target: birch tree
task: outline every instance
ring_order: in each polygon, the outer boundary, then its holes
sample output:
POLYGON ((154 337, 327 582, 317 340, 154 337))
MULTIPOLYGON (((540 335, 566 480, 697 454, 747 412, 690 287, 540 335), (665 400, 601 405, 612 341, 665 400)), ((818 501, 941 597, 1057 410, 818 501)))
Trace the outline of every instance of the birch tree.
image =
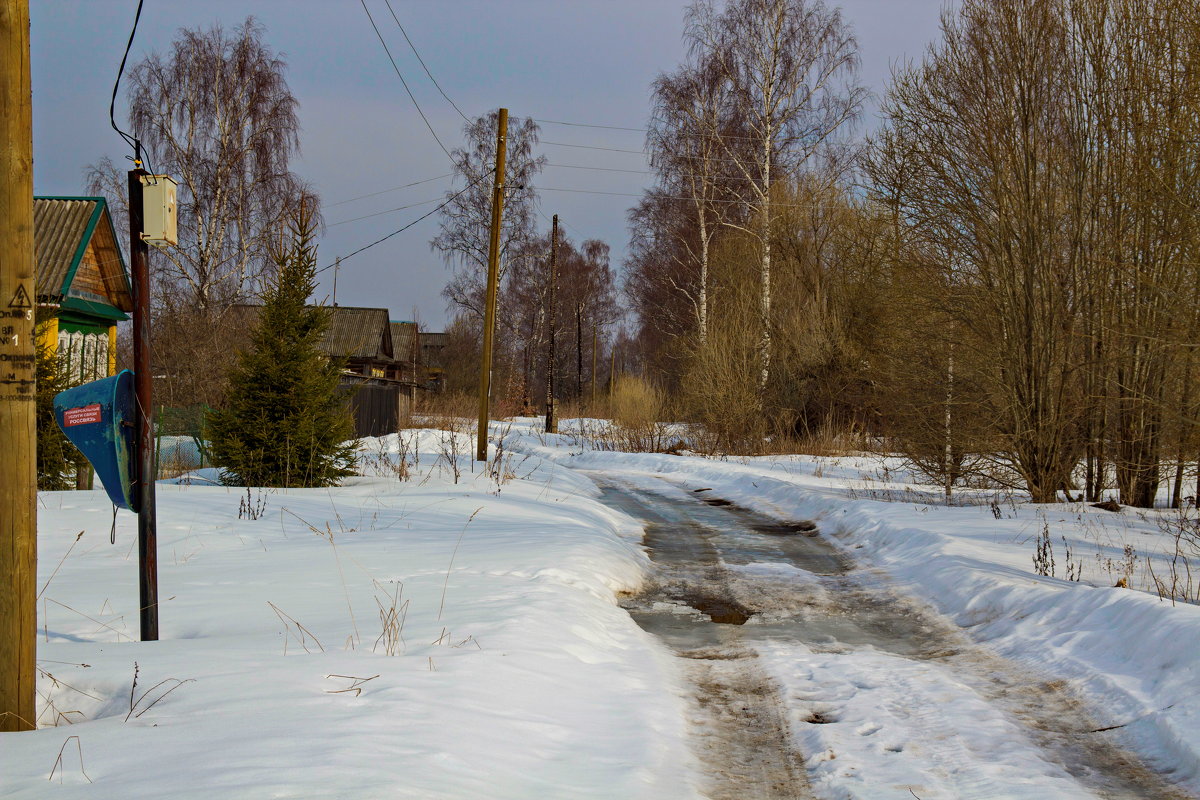
POLYGON ((725 82, 747 140, 722 138, 722 155, 744 181, 752 221, 738 227, 756 238, 759 250, 758 335, 758 403, 763 406, 771 370, 772 338, 772 227, 775 217, 771 192, 774 182, 802 168, 859 109, 866 92, 853 79, 858 62, 855 40, 838 10, 829 8, 820 0, 731 0, 719 13, 711 0, 698 0, 689 8, 686 34, 693 56, 712 61, 725 82))
MULTIPOLYGON (((442 293, 452 305, 482 319, 484 315, 492 202, 496 152, 497 110, 470 121, 464 127, 467 145, 450 151, 456 187, 447 192, 448 202, 440 213, 440 231, 429 245, 444 258, 455 272, 442 293)), ((528 251, 527 245, 535 234, 536 194, 533 181, 545 163, 545 158, 535 153, 539 135, 538 125, 527 117, 517 121, 510 117, 506 145, 505 201, 500 240, 500 284, 504 283, 510 259, 528 251)))
MULTIPOLYGON (((162 304, 207 312, 258 294, 275 270, 268 248, 303 202, 307 213, 319 222, 316 196, 288 167, 299 150, 298 102, 286 82, 287 63, 263 41, 264 28, 250 16, 231 32, 221 27, 181 30, 166 54, 155 52, 133 67, 127 78, 130 126, 145 148, 147 166, 155 172, 169 174, 178 182, 178 247, 161 249, 153 260, 157 297, 162 304)), ((89 169, 90 186, 124 198, 124 177, 107 158, 89 169)))

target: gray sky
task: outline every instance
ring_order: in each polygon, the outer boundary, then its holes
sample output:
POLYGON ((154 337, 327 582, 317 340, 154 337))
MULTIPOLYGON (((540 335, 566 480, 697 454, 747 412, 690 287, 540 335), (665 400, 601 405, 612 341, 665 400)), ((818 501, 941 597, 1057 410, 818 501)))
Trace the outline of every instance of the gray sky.
MULTIPOLYGON (((320 266, 402 227, 433 208, 436 202, 396 211, 389 209, 440 199, 451 182, 446 178, 349 202, 343 201, 449 173, 448 161, 416 113, 357 0, 146 0, 130 59, 133 64, 151 50, 167 51, 178 28, 220 24, 232 28, 252 14, 266 26, 265 41, 288 60, 288 82, 300 103, 302 154, 293 167, 322 197, 327 228, 319 242, 320 266)), ((391 0, 392 7, 444 91, 470 117, 503 105, 515 116, 631 128, 644 127, 648 113, 648 87, 657 74, 674 68, 682 58, 682 0, 391 0)), ((129 150, 108 125, 108 101, 136 8, 136 0, 35 0, 31 3, 35 189, 37 195, 81 195, 84 167, 105 155, 122 164, 129 150)), ((596 237, 608 241, 618 266, 627 247, 626 211, 647 183, 648 175, 577 168, 646 170, 644 155, 561 145, 641 150, 642 132, 542 124, 542 151, 551 164, 538 180, 544 215, 558 214, 572 240, 596 237)), ((393 319, 419 318, 435 331, 448 318, 441 292, 450 270, 427 246, 436 231, 436 215, 343 263, 338 282, 338 304, 389 307, 393 319)), ((841 5, 860 42, 862 83, 882 93, 893 62, 917 58, 937 35, 942 0, 843 0, 841 5)), ((462 120, 429 82, 381 0, 366 2, 424 112, 448 149, 461 144, 462 120)), ((324 273, 316 297, 329 299, 333 270, 324 273)), ((123 100, 118 98, 118 123, 124 125, 123 100)), ((873 109, 860 127, 876 125, 873 109)))

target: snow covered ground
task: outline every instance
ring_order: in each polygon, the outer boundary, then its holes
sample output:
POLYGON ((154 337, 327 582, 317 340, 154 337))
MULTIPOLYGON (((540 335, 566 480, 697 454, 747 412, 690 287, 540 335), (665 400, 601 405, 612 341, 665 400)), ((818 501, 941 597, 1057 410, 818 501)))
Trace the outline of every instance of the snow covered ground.
MULTIPOLYGON (((710 488, 712 494, 783 520, 811 520, 864 567, 878 569, 897 590, 930 603, 982 644, 1017 666, 1082 695, 1107 735, 1192 792, 1200 792, 1200 606, 1160 601, 1149 574, 1167 575, 1174 544, 1158 523, 1176 512, 1126 509, 1117 514, 1078 504, 1032 505, 1018 494, 973 491, 948 508, 938 487, 918 485, 894 460, 872 456, 709 459, 672 455, 611 453, 589 449, 586 436, 568 431, 563 436, 525 433, 511 447, 582 470, 605 470, 650 487, 663 476, 684 489, 710 488), (1033 557, 1043 530, 1049 533, 1059 577, 1065 574, 1068 546, 1072 567, 1083 571, 1079 582, 1035 574, 1033 557), (1135 589, 1113 588, 1121 578, 1135 589)), ((948 677, 906 680, 903 661, 879 653, 825 656, 782 644, 762 654, 794 704, 797 724, 815 709, 837 723, 794 726, 818 795, 836 798, 911 797, 908 785, 930 787, 920 797, 1081 797, 1037 752, 1014 746, 1013 725, 948 677), (934 761, 962 764, 957 777, 922 770, 923 754, 941 749, 934 761), (995 787, 1008 766, 1008 792, 972 792, 972 784, 995 787)))
MULTIPOLYGON (((1147 554, 1161 576, 1167 540, 1152 513, 1106 512, 1075 505, 1038 506, 981 492, 952 508, 885 459, 790 457, 728 460, 592 451, 580 435, 544 436, 531 419, 500 428, 505 450, 490 471, 470 462, 473 437, 428 429, 364 443, 364 476, 333 490, 249 491, 206 485, 204 473, 158 489, 161 642, 137 643, 136 527, 133 515, 118 515, 115 546, 109 543, 111 512, 102 491, 41 494, 39 517, 39 731, 0 738, 0 797, 443 798, 689 798, 702 796, 701 768, 688 749, 686 685, 675 657, 617 606, 618 594, 638 591, 651 572, 635 521, 600 504, 594 484, 574 469, 600 470, 637 484, 698 489, 785 520, 807 519, 894 590, 930 604, 1011 664, 1075 690, 1090 703, 1106 735, 1196 793, 1200 784, 1200 606, 1168 603, 1145 591, 1147 554), (1057 578, 1035 575, 1031 556, 1044 530, 1055 549, 1057 578), (1065 581, 1064 537, 1083 580, 1065 581), (1123 576, 1133 589, 1111 588, 1123 576)), ((1089 797, 1009 716, 952 674, 910 673, 902 659, 881 652, 821 653, 783 643, 760 654, 778 684, 817 795, 832 798, 912 798, 951 800, 983 786, 976 797, 1089 797), (956 776, 937 773, 948 757, 960 764, 956 776)), ((757 573, 785 581, 778 568, 757 573)))

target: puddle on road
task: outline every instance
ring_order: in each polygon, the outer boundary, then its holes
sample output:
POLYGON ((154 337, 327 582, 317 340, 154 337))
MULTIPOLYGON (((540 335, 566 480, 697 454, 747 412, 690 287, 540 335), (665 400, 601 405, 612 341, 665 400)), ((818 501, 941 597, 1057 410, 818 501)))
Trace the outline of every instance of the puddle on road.
MULTIPOLYGON (((621 604, 642 628, 660 638, 688 663, 697 691, 700 757, 712 766, 712 798, 811 798, 800 757, 792 750, 785 726, 777 722, 778 692, 756 664, 754 641, 800 642, 818 651, 835 652, 873 648, 907 658, 940 660, 962 680, 1023 723, 1034 739, 1079 781, 1105 798, 1181 798, 1187 796, 1103 738, 1078 735, 1098 728, 1074 694, 1037 681, 1023 670, 973 646, 960 630, 925 609, 898 598, 868 572, 852 572, 853 563, 819 535, 812 521, 777 522, 720 499, 698 495, 701 502, 675 500, 645 491, 602 484, 602 501, 644 522, 646 547, 658 568, 658 581, 643 594, 624 598, 621 604), (742 741, 752 717, 761 721, 759 739, 742 741), (741 777, 761 771, 763 775, 747 784, 741 777)), ((816 710, 806 722, 824 725, 837 721, 816 710)))
POLYGON ((905 656, 927 656, 945 653, 928 619, 876 597, 846 576, 853 564, 836 547, 820 537, 813 521, 778 522, 717 498, 701 497, 704 503, 676 502, 639 490, 605 486, 602 501, 645 522, 644 546, 659 569, 658 583, 643 595, 627 597, 622 604, 642 628, 662 638, 680 654, 739 641, 772 640, 802 642, 820 651, 870 647, 905 656), (807 573, 812 584, 795 580, 793 574, 759 575, 751 565, 788 566, 807 573), (719 629, 713 622, 741 627, 737 634, 719 629))

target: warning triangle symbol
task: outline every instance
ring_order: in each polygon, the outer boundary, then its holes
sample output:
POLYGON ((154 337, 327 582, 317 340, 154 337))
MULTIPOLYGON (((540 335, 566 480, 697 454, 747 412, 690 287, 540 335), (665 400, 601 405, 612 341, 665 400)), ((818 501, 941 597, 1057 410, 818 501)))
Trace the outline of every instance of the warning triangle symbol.
POLYGON ((8 306, 13 309, 28 309, 32 307, 29 295, 26 290, 24 285, 19 285, 8 306))

